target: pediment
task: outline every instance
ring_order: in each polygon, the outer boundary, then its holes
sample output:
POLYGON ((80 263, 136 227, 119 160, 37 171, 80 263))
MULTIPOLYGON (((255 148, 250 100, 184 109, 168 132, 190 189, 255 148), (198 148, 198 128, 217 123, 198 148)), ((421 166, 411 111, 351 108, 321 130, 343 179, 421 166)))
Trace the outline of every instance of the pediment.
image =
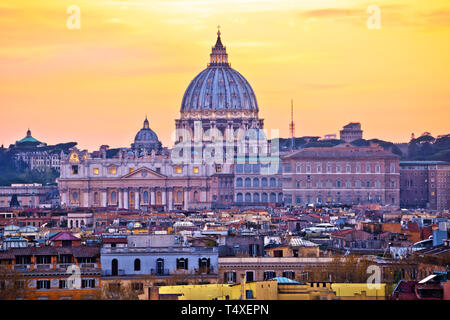
POLYGON ((164 179, 167 177, 166 176, 157 172, 146 167, 142 167, 138 169, 123 176, 121 179, 164 179))

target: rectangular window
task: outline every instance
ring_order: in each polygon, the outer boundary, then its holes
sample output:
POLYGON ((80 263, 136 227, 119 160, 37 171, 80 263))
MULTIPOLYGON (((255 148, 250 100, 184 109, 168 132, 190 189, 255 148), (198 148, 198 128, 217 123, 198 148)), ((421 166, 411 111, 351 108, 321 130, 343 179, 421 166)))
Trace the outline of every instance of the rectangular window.
POLYGON ((173 170, 175 170, 175 173, 180 174, 182 173, 182 168, 181 167, 177 167, 173 170))
POLYGON ((38 280, 37 283, 37 289, 50 289, 50 280, 38 280))
POLYGON ((232 271, 228 271, 230 272, 225 272, 224 275, 224 279, 226 283, 232 283, 236 282, 236 272, 232 271))
POLYGON ((36 259, 36 263, 39 264, 50 264, 51 262, 51 256, 37 256, 36 259))
POLYGON ((99 175, 99 168, 94 168, 93 171, 94 175, 99 175))
POLYGON ((82 288, 95 288, 95 279, 82 279, 82 283, 81 284, 82 288))
POLYGON ((67 280, 59 280, 59 288, 62 289, 68 288, 68 284, 67 280))
POLYGON ((295 272, 291 271, 283 271, 283 272, 282 276, 290 279, 295 280, 295 272))
POLYGON ((193 173, 196 174, 200 173, 199 172, 199 167, 194 167, 193 169, 193 173))
POLYGON ((273 271, 265 271, 264 274, 264 281, 270 280, 276 277, 276 273, 273 271))
POLYGON ((78 173, 78 165, 72 165, 72 173, 73 175, 77 175, 78 173))
POLYGON ((116 174, 117 170, 115 167, 110 167, 108 170, 110 174, 116 174))

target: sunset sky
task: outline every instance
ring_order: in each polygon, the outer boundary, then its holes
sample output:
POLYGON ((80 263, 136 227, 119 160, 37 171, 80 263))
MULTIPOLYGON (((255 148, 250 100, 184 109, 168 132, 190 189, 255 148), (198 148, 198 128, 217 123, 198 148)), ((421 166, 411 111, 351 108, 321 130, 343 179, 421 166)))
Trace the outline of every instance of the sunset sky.
POLYGON ((80 149, 97 150, 102 143, 115 147, 129 147, 147 114, 152 128, 166 147, 172 145, 170 137, 180 110, 182 96, 190 81, 207 66, 210 50, 216 39, 217 25, 221 26, 222 40, 227 49, 231 66, 245 76, 254 89, 266 129, 279 129, 281 136, 287 137, 290 118, 290 99, 294 99, 296 136, 335 134, 348 122, 361 122, 365 139, 378 138, 395 142, 408 142, 412 131, 418 136, 426 130, 435 135, 450 133, 450 2, 446 0, 375 0, 371 1, 289 0, 60 0, 18 1, 2 0, 0 5, 0 144, 7 146, 24 137, 28 126, 36 139, 52 144, 77 140, 80 149), (81 10, 81 29, 70 30, 66 25, 69 15, 66 8, 76 4, 81 10), (369 15, 366 11, 369 5, 377 5, 381 10, 381 29, 369 29, 366 24, 369 15))

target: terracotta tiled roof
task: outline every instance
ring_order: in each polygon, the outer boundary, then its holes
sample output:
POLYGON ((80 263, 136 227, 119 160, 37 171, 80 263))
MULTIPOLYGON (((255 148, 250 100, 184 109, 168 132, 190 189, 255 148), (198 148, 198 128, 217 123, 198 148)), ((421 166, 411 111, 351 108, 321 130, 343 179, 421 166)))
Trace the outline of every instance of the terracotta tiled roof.
POLYGON ((17 256, 36 255, 53 255, 72 254, 76 257, 94 257, 100 255, 100 248, 96 247, 50 247, 37 247, 17 248, 13 248, 6 251, 0 252, 0 259, 13 259, 17 256))
POLYGON ((103 243, 111 244, 112 243, 127 243, 127 238, 125 237, 106 237, 108 238, 103 238, 103 243))
POLYGON ((74 236, 69 232, 59 232, 59 233, 48 240, 53 241, 60 241, 64 240, 75 241, 80 241, 81 239, 74 236))
POLYGON ((348 234, 352 233, 356 231, 355 229, 346 229, 348 230, 343 230, 332 233, 332 236, 335 237, 342 237, 348 234))

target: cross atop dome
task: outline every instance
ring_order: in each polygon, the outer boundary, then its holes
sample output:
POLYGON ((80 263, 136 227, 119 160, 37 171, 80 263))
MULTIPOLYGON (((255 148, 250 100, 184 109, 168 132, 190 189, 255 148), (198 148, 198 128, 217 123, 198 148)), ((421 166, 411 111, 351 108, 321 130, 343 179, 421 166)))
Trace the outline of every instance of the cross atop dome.
POLYGON ((210 62, 208 66, 231 66, 228 62, 228 55, 226 52, 226 47, 222 45, 221 38, 220 25, 218 25, 217 38, 216 43, 214 47, 212 47, 212 51, 210 55, 210 62))
POLYGON ((149 123, 147 118, 147 114, 144 121, 143 129, 144 128, 145 129, 149 129, 149 123))

